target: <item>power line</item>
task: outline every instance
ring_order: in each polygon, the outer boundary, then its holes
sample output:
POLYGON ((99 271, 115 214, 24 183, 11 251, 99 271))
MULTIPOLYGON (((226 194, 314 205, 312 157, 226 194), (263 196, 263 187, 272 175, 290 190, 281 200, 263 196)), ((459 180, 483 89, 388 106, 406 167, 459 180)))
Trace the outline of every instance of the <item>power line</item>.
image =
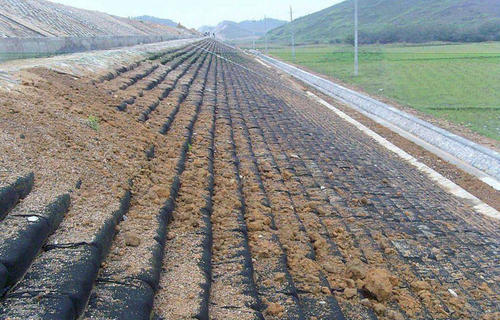
POLYGON ((296 58, 295 53, 295 43, 294 34, 293 23, 292 25, 293 19, 292 7, 290 4, 290 23, 291 35, 292 53, 292 58, 294 62, 296 58))
POLYGON ((358 0, 354 0, 354 76, 358 76, 358 0))
POLYGON ((265 50, 267 56, 268 53, 268 45, 267 28, 267 18, 268 17, 264 16, 265 30, 265 50))

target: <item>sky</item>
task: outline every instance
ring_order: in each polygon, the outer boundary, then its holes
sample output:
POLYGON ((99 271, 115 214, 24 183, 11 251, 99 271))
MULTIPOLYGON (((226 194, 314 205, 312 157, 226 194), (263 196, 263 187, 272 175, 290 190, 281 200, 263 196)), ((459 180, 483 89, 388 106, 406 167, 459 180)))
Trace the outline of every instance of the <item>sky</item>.
POLYGON ((204 25, 215 25, 224 20, 229 20, 239 22, 245 20, 259 20, 265 16, 278 19, 289 20, 289 5, 293 8, 295 18, 315 12, 343 1, 343 0, 224 0, 143 0, 139 1, 135 0, 50 0, 52 1, 80 8, 100 11, 122 17, 148 15, 171 19, 188 27, 197 28, 204 25))

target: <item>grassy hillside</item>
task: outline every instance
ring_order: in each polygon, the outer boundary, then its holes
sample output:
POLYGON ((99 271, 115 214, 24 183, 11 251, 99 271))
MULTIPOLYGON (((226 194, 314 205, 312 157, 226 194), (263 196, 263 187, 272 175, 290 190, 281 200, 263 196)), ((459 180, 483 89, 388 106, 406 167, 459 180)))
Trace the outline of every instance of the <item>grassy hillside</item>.
MULTIPOLYGON (((369 93, 388 97, 404 105, 409 106, 426 113, 464 125, 483 135, 500 140, 500 42, 491 43, 420 46, 380 45, 370 45, 362 47, 360 54, 360 77, 353 77, 353 60, 352 47, 345 45, 300 46, 296 51, 296 63, 307 67, 313 70, 339 79, 346 83, 357 85, 369 93)), ((290 48, 271 48, 269 53, 284 60, 291 61, 290 48)))
MULTIPOLYGON (((496 0, 359 0, 360 43, 418 42, 437 41, 461 41, 472 42, 494 40, 500 40, 500 1, 496 0)), ((294 21, 293 25, 298 43, 325 43, 352 42, 353 34, 353 0, 346 1, 312 14, 300 18, 294 21)), ((272 41, 283 42, 288 42, 290 38, 290 24, 269 31, 269 36, 272 41)))

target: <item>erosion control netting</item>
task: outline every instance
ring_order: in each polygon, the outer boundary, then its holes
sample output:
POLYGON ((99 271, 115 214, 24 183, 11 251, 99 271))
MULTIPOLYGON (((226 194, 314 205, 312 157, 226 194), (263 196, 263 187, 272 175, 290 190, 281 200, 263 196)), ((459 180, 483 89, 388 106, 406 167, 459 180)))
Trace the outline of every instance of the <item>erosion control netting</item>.
POLYGON ((99 225, 90 221, 90 216, 74 214, 72 193, 81 187, 48 198, 33 211, 33 203, 43 191, 30 174, 20 174, 0 183, 0 209, 2 214, 0 251, 3 298, 0 308, 1 318, 84 319, 314 319, 493 319, 499 315, 499 223, 477 214, 463 201, 441 190, 432 181, 315 102, 271 70, 223 44, 208 40, 163 52, 114 71, 94 82, 96 89, 117 96, 109 110, 128 120, 138 133, 145 129, 152 134, 140 140, 143 147, 130 149, 129 161, 135 161, 125 191, 99 225), (90 234, 77 241, 81 228, 71 229, 71 220, 90 234))

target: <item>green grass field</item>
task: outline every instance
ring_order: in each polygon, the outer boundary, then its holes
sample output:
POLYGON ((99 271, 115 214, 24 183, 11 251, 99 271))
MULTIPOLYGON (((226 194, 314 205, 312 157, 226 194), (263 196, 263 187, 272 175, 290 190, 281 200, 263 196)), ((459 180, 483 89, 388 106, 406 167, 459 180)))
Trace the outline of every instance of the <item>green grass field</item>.
MULTIPOLYGON (((307 67, 317 72, 337 78, 346 83, 357 85, 367 92, 388 97, 403 105, 407 105, 423 112, 461 124, 485 136, 500 140, 500 42, 459 44, 448 45, 440 44, 411 46, 407 45, 370 45, 360 47, 359 66, 360 76, 353 77, 353 46, 339 45, 309 46, 296 48, 296 63, 307 67)), ((271 47, 268 53, 285 61, 292 61, 290 47, 271 47)))
POLYGON ((28 53, 0 53, 0 63, 6 61, 20 59, 38 58, 54 56, 56 54, 48 54, 28 53))

